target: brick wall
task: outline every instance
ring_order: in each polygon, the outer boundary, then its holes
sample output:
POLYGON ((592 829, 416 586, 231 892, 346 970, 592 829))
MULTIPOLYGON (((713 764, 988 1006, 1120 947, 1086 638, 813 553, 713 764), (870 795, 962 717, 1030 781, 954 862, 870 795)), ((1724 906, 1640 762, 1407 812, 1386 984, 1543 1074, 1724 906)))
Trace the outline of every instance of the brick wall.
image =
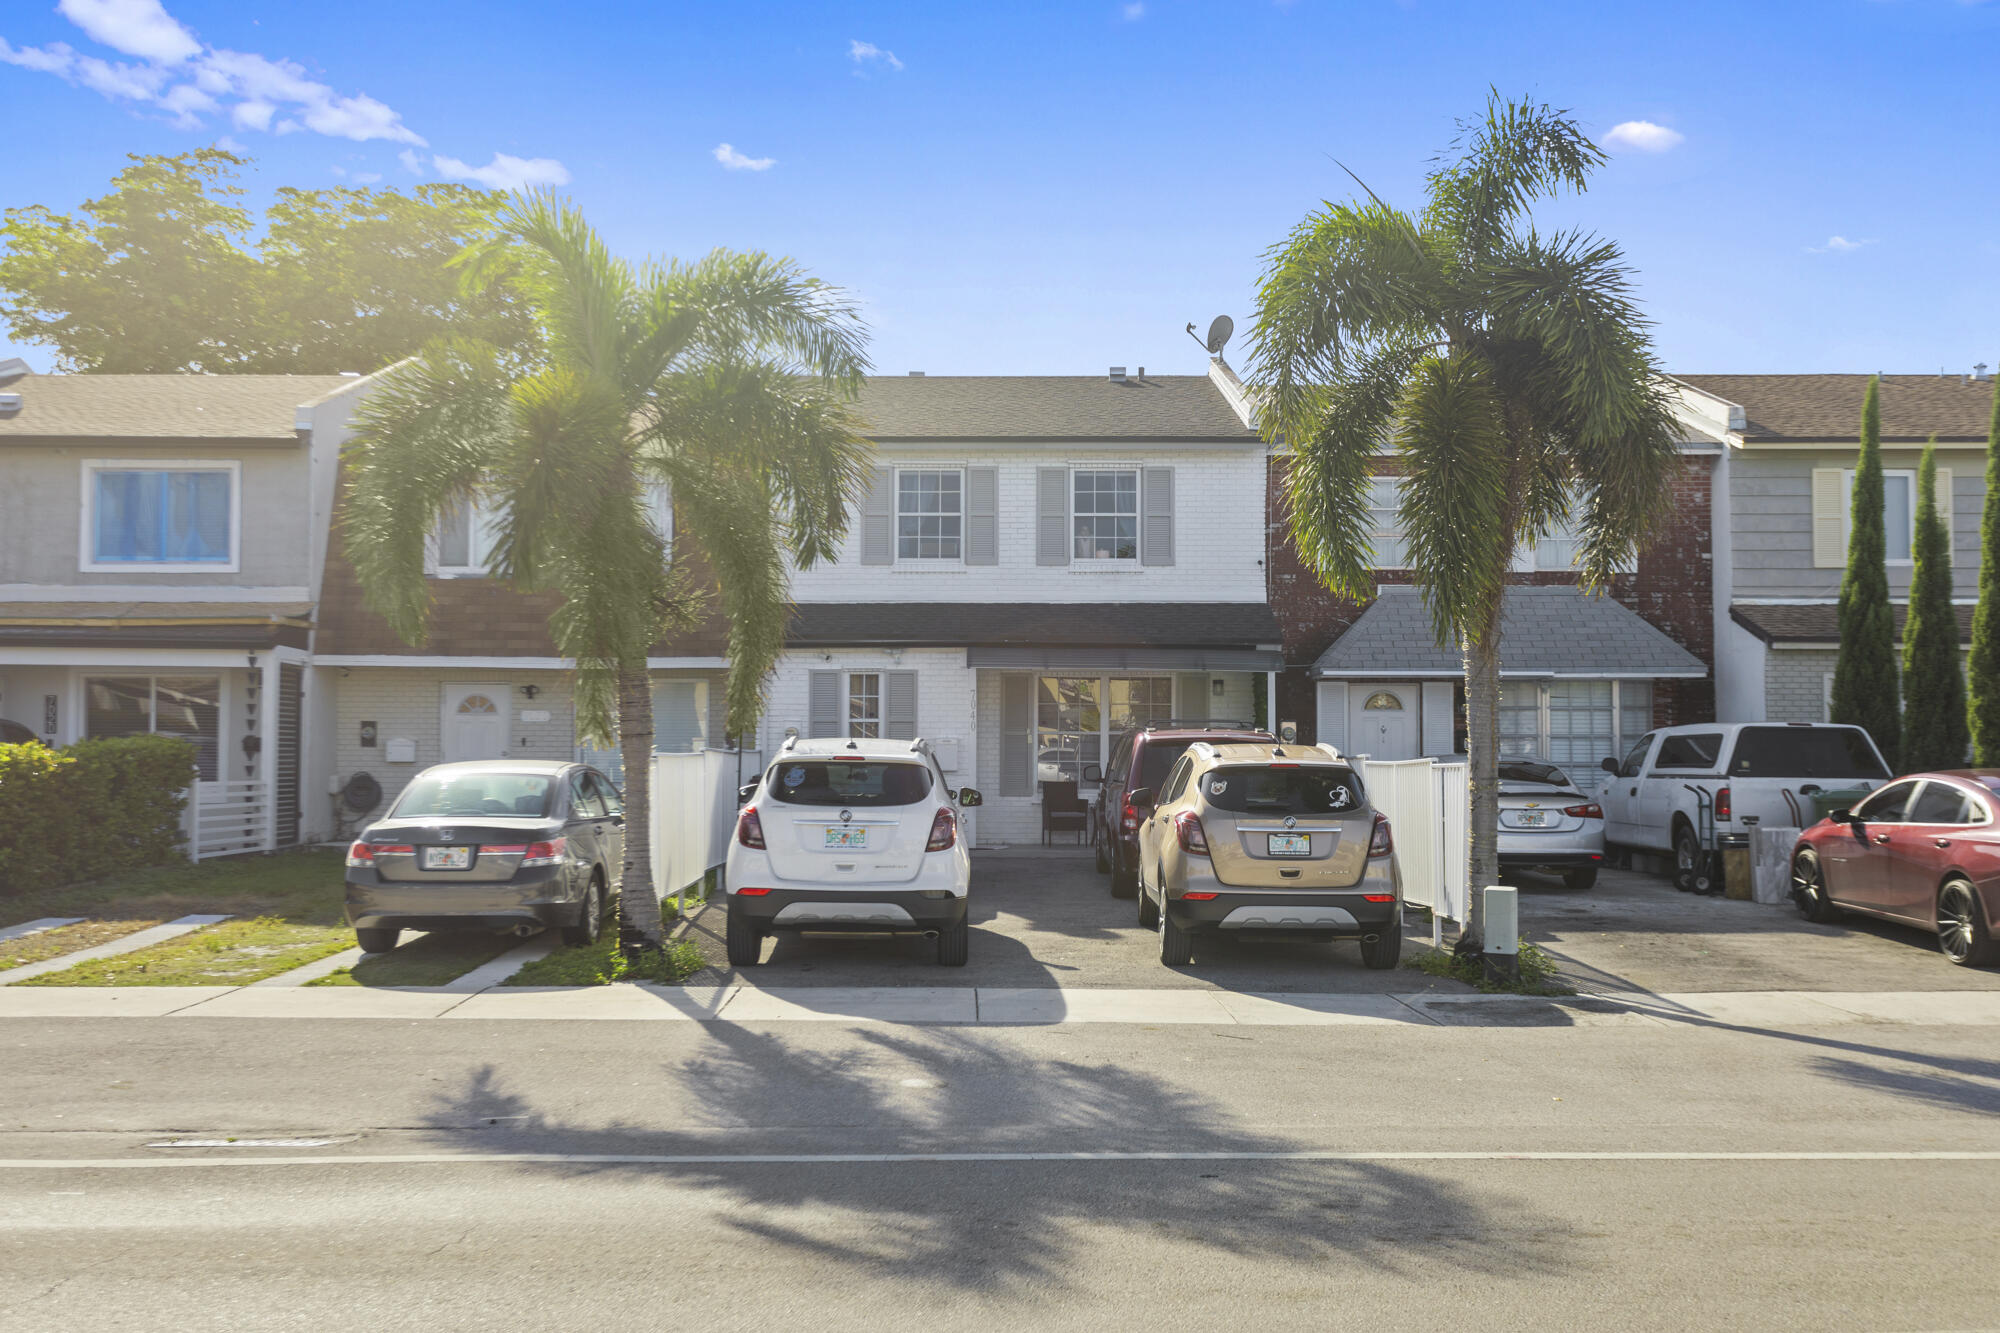
MULTIPOLYGON (((1712 667, 1713 661, 1710 496, 1713 461, 1703 456, 1683 456, 1670 490, 1670 512, 1650 544, 1641 551, 1635 572, 1617 576, 1610 594, 1712 667)), ((1303 741, 1315 740, 1316 699, 1309 667, 1359 616, 1368 604, 1340 597, 1327 590, 1304 562, 1290 536, 1282 457, 1273 457, 1267 471, 1266 535, 1268 596, 1281 633, 1286 665, 1279 681, 1278 718, 1297 718, 1304 728, 1303 741)), ((1655 682, 1655 725, 1711 720, 1714 714, 1713 678, 1703 680, 1655 682)), ((1576 575, 1560 570, 1510 573, 1511 583, 1546 585, 1576 583, 1576 575)), ((1414 582, 1408 571, 1377 571, 1376 580, 1381 584, 1414 582)), ((1395 464, 1384 464, 1379 471, 1395 471, 1395 464)))

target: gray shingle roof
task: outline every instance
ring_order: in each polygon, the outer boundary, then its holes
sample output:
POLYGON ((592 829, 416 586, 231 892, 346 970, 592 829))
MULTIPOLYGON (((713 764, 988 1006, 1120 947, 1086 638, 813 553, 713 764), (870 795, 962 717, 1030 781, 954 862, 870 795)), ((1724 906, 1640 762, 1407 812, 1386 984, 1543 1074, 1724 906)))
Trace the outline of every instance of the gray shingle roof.
POLYGON ((871 437, 879 440, 1096 439, 1227 440, 1254 443, 1257 439, 1207 376, 1150 376, 1121 383, 1102 377, 1030 376, 934 376, 872 377, 867 381, 856 406, 871 437))
POLYGON ((295 442, 295 409, 355 380, 342 376, 132 374, 28 375, 0 385, 0 392, 21 394, 21 410, 0 416, 0 441, 37 438, 148 439, 220 439, 295 442))
MULTIPOLYGON (((1745 439, 1816 441, 1858 441, 1862 406, 1869 375, 1859 374, 1676 374, 1672 378, 1745 408, 1745 439)), ((1966 383, 1963 376, 1907 375, 1882 375, 1879 399, 1884 440, 1923 441, 1935 432, 1944 440, 1984 440, 1988 435, 1996 386, 1993 381, 1966 383)))
POLYGON ((802 603, 795 606, 786 641, 793 646, 860 646, 881 644, 947 646, 965 645, 1243 647, 1279 643, 1279 630, 1266 603, 802 603))
MULTIPOLYGON (((1839 641, 1838 605, 1832 602, 1802 605, 1731 604, 1731 618, 1769 645, 1784 643, 1812 643, 1835 644, 1839 641)), ((1960 643, 1970 645, 1974 605, 1954 604, 1960 643)), ((1908 610, 1907 605, 1895 603, 1892 607, 1895 636, 1900 643, 1908 610)))
MULTIPOLYGON (((1522 586, 1511 586, 1505 592, 1500 651, 1503 676, 1570 676, 1631 675, 1707 677, 1703 662, 1629 609, 1606 597, 1585 595, 1573 586, 1522 586)), ((1314 673, 1327 676, 1396 674, 1412 677, 1458 676, 1464 671, 1461 657, 1439 648, 1417 587, 1390 584, 1315 664, 1314 673)))

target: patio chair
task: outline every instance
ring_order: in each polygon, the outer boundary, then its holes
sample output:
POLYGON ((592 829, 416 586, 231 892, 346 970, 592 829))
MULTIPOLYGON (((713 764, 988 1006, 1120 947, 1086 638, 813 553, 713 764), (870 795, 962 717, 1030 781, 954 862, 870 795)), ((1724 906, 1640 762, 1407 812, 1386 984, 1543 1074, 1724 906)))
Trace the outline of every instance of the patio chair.
POLYGON ((1088 830, 1088 804, 1078 796, 1078 787, 1075 781, 1052 781, 1041 783, 1042 803, 1042 845, 1051 846, 1051 834, 1063 831, 1073 831, 1077 836, 1077 843, 1080 847, 1088 830))

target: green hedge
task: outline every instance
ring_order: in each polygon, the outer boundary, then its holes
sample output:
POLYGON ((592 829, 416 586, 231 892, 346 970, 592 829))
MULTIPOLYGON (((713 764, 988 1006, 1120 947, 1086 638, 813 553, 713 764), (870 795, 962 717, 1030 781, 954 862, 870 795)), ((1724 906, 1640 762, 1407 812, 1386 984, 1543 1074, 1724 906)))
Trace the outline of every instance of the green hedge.
POLYGON ((86 741, 56 751, 37 743, 0 745, 0 895, 98 878, 122 870, 165 863, 183 857, 181 818, 195 770, 195 751, 186 740, 162 735, 86 741))

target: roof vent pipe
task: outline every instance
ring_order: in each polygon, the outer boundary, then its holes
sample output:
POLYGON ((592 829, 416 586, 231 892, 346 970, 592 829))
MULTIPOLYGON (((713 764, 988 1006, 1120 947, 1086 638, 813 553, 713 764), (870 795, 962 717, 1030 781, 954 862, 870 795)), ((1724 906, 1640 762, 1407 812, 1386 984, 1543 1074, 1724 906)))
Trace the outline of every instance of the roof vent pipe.
POLYGON ((1127 368, 1123 366, 1110 366, 1108 376, 1110 381, 1116 383, 1127 383, 1127 368))
POLYGON ((1983 382, 1989 378, 1988 371, 1988 364, 1984 362, 1974 364, 1973 373, 1973 380, 1983 382))
POLYGON ((908 377, 925 377, 925 372, 920 370, 915 370, 908 372, 908 377))

